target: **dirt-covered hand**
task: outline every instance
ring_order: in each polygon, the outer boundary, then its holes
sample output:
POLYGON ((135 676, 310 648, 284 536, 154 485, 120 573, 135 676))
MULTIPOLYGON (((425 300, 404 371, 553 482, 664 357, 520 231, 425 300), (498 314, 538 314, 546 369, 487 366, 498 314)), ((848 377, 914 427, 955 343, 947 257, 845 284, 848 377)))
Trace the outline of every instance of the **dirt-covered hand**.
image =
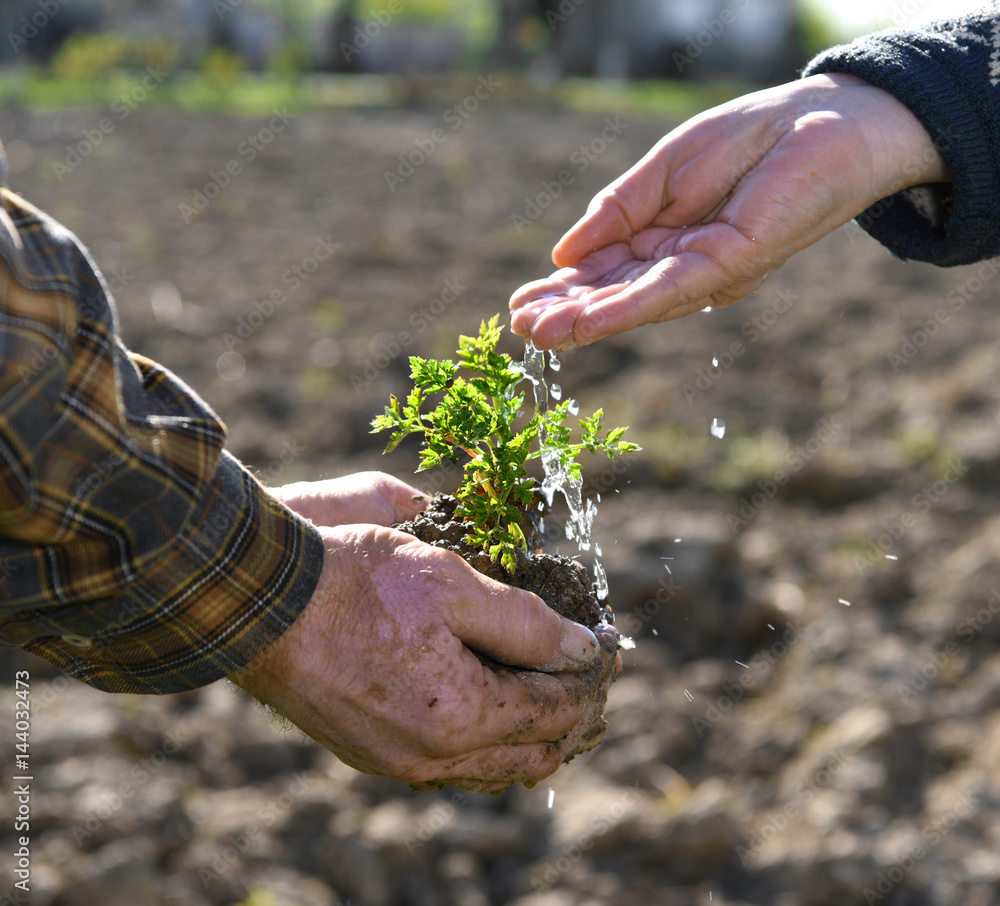
POLYGON ((320 526, 333 526, 358 523, 390 525, 411 519, 425 508, 429 500, 422 492, 401 480, 382 472, 367 471, 327 480, 298 482, 269 490, 290 508, 320 526))
POLYGON ((603 706, 616 665, 616 635, 609 626, 595 633, 556 614, 533 594, 492 581, 478 573, 454 553, 425 544, 392 529, 360 524, 322 529, 326 551, 320 582, 307 608, 285 634, 230 679, 295 723, 300 729, 357 770, 419 784, 441 782, 476 790, 498 790, 518 781, 537 781, 551 774, 568 758, 597 744, 604 735, 603 706), (513 668, 491 667, 490 660, 513 668))
POLYGON ((586 214, 555 246, 552 259, 560 270, 517 291, 511 299, 512 329, 541 347, 561 349, 584 345, 647 323, 673 319, 705 308, 725 306, 753 292, 792 255, 887 196, 908 186, 949 180, 945 166, 929 135, 907 108, 889 94, 851 75, 820 75, 745 96, 697 116, 668 134, 635 166, 593 198, 586 214))

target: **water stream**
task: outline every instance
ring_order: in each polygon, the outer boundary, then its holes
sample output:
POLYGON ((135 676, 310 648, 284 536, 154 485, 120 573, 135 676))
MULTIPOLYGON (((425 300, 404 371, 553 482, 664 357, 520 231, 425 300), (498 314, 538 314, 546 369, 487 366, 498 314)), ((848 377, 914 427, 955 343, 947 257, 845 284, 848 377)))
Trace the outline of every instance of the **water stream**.
MULTIPOLYGON (((556 492, 562 493, 569 511, 569 517, 565 529, 566 539, 575 540, 581 552, 594 550, 593 569, 595 593, 599 601, 604 602, 609 594, 607 575, 600 561, 601 551, 599 545, 592 545, 591 535, 598 501, 589 498, 584 501, 582 493, 583 479, 573 479, 562 465, 556 452, 547 450, 547 438, 543 427, 539 435, 539 440, 544 477, 541 490, 549 507, 552 507, 556 492)), ((549 389, 544 375, 546 363, 545 352, 538 349, 529 341, 526 347, 524 359, 518 369, 532 385, 535 402, 539 413, 548 412, 550 396, 557 401, 563 396, 562 389, 557 383, 549 389)), ((549 367, 558 372, 562 366, 555 352, 549 352, 549 367)), ((622 648, 634 647, 632 640, 620 636, 619 643, 622 648)), ((569 407, 574 416, 580 410, 574 399, 569 407)))

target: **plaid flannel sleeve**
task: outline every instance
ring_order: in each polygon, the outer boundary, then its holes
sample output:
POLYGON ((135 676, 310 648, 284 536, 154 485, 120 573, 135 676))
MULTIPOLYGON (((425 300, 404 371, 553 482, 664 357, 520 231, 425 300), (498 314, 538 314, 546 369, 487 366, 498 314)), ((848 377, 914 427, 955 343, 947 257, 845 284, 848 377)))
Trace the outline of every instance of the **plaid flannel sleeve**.
POLYGON ((240 667, 288 629, 309 600, 319 576, 324 550, 318 530, 276 501, 224 448, 225 427, 212 410, 175 375, 124 348, 117 336, 115 311, 99 272, 74 236, 6 188, 0 190, 0 644, 27 649, 95 688, 110 692, 169 693, 205 685, 240 667))

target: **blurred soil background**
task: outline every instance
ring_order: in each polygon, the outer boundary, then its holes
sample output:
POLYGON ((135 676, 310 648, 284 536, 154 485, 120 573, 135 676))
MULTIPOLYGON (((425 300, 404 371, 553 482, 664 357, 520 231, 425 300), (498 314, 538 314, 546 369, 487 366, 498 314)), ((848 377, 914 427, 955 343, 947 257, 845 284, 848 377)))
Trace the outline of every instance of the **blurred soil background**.
MULTIPOLYGON (((516 787, 498 798, 447 790, 428 794, 352 771, 294 732, 282 733, 253 705, 222 684, 174 697, 109 696, 65 679, 30 656, 4 651, 1 711, 13 727, 15 669, 31 670, 31 906, 502 906, 853 906, 987 906, 1000 901, 1000 656, 1000 483, 1000 311, 993 263, 944 271, 894 259, 853 225, 799 254, 754 297, 730 308, 647 328, 564 355, 555 381, 588 412, 599 405, 645 449, 625 463, 590 462, 587 493, 601 497, 596 527, 620 627, 637 641, 609 698, 607 741, 532 790, 516 787)), ((52 111, 8 102, 0 113, 11 187, 70 227, 88 247, 114 290, 126 345, 168 366, 207 398, 229 425, 230 449, 272 485, 380 468, 410 478, 418 460, 411 445, 384 459, 368 421, 408 385, 408 354, 446 356, 522 283, 549 273, 548 250, 599 189, 638 159, 674 122, 609 89, 574 107, 486 69, 439 80, 373 83, 378 102, 222 114, 144 105, 120 119, 106 102, 52 111), (105 117, 115 128, 74 166, 67 153, 105 117), (416 167, 401 163, 429 141, 434 151, 416 167), (455 113, 479 89, 476 109, 455 113)), ((12 738, 1 749, 0 886, 13 897, 14 750, 12 738)), ((451 488, 450 475, 413 478, 428 491, 451 488)), ((572 553, 553 520, 552 549, 572 553)))

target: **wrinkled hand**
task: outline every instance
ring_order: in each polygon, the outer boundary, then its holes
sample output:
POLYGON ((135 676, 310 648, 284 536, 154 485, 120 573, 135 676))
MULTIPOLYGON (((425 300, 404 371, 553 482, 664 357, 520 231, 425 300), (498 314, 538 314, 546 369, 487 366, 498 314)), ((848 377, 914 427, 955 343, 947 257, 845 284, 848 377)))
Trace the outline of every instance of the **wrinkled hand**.
POLYGON ((373 524, 386 526, 412 519, 427 505, 428 499, 421 491, 388 474, 376 471, 368 471, 320 481, 304 481, 269 490, 290 508, 319 526, 333 526, 357 523, 373 524))
POLYGON ((476 572, 456 555, 390 529, 369 525, 321 528, 327 549, 320 582, 308 606, 288 631, 230 679, 286 716, 308 735, 356 769, 421 785, 437 781, 476 790, 498 790, 518 781, 537 781, 553 773, 568 757, 595 746, 604 735, 603 705, 616 665, 616 634, 612 628, 599 629, 599 639, 589 630, 556 615, 535 595, 494 582, 476 572), (522 670, 491 669, 469 649, 522 670))
POLYGON ((552 260, 561 269, 548 278, 523 286, 511 299, 512 329, 542 348, 563 349, 581 345, 649 323, 677 318, 710 306, 721 308, 757 290, 790 256, 859 214, 875 202, 908 186, 948 180, 945 165, 926 131, 906 108, 887 93, 851 75, 820 75, 746 96, 699 115, 668 134, 639 163, 595 197, 583 218, 556 244, 552 260))

